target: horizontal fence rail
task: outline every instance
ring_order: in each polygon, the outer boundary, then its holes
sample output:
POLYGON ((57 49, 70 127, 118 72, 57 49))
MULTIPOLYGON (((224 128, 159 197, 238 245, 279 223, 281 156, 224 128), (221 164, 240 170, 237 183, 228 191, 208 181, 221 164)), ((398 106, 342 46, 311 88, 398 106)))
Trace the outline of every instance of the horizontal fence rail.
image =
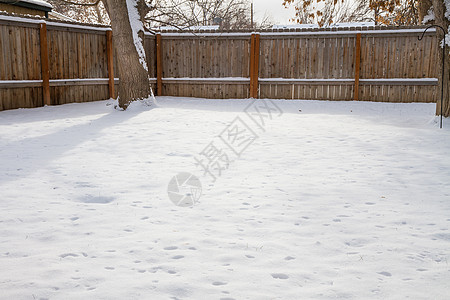
MULTIPOLYGON (((374 28, 307 29, 286 31, 236 32, 184 32, 176 31, 145 35, 144 45, 149 67, 149 82, 159 95, 210 98, 250 98, 383 101, 388 102, 436 102, 438 82, 437 76, 437 42, 434 31, 429 31, 425 36, 426 41, 419 42, 417 38, 424 28, 374 28)), ((0 110, 101 100, 117 97, 117 86, 120 77, 113 46, 113 35, 109 27, 60 22, 48 22, 41 19, 23 18, 0 15, 0 110)))

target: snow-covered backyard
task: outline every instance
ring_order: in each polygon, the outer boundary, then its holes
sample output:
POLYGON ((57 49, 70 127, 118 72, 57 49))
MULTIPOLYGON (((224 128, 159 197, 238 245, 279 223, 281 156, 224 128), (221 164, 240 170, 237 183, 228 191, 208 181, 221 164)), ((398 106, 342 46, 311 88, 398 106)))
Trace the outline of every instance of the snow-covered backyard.
POLYGON ((114 110, 109 101, 7 111, 0 112, 0 299, 331 299, 449 299, 450 281, 450 122, 439 130, 433 104, 399 104, 355 102, 299 101, 254 102, 261 115, 243 113, 251 100, 210 100, 161 97, 155 110, 138 103, 125 112, 114 110), (179 172, 190 172, 200 179, 204 191, 194 207, 178 207, 168 198, 168 182, 179 172), (241 124, 257 138, 241 140, 240 159, 223 142, 230 124, 241 124), (221 151, 221 173, 205 174, 197 162, 213 145, 221 151))

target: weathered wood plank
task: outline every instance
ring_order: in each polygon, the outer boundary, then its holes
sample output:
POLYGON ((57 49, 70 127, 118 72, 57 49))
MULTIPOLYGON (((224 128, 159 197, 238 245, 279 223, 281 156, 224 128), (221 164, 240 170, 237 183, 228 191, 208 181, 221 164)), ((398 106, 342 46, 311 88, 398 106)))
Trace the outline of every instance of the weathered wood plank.
POLYGON ((161 35, 157 33, 156 38, 156 58, 157 64, 156 68, 157 78, 157 87, 156 91, 158 96, 162 96, 162 88, 162 78, 163 74, 162 65, 162 45, 161 40, 162 42, 161 35))
POLYGON ((51 101, 49 87, 49 77, 50 79, 49 70, 49 59, 48 52, 47 31, 46 24, 41 22, 40 27, 40 42, 41 64, 41 72, 43 92, 43 100, 45 105, 51 105, 51 101))
POLYGON ((106 32, 106 36, 107 50, 106 48, 107 56, 107 62, 108 74, 109 82, 108 80, 109 90, 109 97, 111 98, 115 98, 114 67, 114 59, 113 54, 114 56, 112 31, 108 31, 106 32))
POLYGON ((359 100, 359 87, 360 73, 361 53, 361 35, 359 32, 356 36, 355 53, 355 67, 354 94, 354 99, 355 101, 359 100))

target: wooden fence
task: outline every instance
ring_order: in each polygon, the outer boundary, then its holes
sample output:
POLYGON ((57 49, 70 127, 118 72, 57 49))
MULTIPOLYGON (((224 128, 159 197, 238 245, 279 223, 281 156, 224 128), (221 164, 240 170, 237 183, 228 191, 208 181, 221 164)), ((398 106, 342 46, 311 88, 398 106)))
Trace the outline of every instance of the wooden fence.
POLYGON ((394 102, 435 102, 438 82, 437 75, 437 44, 434 32, 430 32, 421 42, 417 40, 423 28, 383 29, 379 27, 365 30, 353 28, 330 30, 249 33, 162 33, 160 46, 162 71, 162 95, 219 98, 237 98, 254 97, 280 99, 360 100, 394 102))
MULTIPOLYGON (((347 28, 336 30, 293 31, 249 33, 241 32, 230 33, 208 32, 164 32, 156 35, 146 35, 144 45, 149 63, 149 75, 151 83, 159 95, 182 96, 212 98, 245 98, 249 97, 297 99, 358 100, 397 102, 435 102, 438 91, 437 66, 437 43, 434 32, 427 33, 423 41, 416 40, 422 29, 370 29, 347 28)), ((0 110, 17 108, 101 100, 117 96, 115 87, 118 83, 120 72, 117 68, 112 43, 112 33, 108 27, 48 22, 42 20, 0 16, 0 110)))

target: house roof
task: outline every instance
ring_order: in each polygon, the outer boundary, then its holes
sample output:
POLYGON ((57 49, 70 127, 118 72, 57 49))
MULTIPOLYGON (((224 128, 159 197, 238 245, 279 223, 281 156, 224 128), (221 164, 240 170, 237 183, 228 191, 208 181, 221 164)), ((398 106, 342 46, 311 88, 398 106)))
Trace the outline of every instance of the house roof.
POLYGON ((0 0, 1 3, 4 3, 18 6, 33 9, 42 11, 49 12, 52 10, 53 6, 50 4, 42 0, 0 0))

